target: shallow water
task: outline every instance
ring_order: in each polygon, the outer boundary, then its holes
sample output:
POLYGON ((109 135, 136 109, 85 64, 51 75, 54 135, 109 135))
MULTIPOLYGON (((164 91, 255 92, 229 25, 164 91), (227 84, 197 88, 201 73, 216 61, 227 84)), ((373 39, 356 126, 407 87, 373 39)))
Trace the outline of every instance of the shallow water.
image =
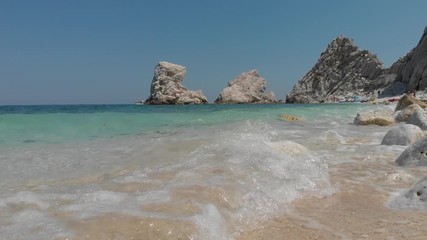
MULTIPOLYGON (((361 211, 384 213, 389 218, 383 228, 394 222, 396 210, 387 208, 387 201, 427 173, 424 169, 403 169, 395 166, 394 160, 405 147, 378 145, 390 127, 353 126, 352 122, 357 111, 378 108, 372 105, 352 104, 329 105, 216 105, 194 106, 136 106, 122 105, 90 106, 52 106, 0 107, 0 239, 259 239, 276 231, 277 240, 287 232, 285 225, 277 226, 274 222, 282 222, 295 227, 292 231, 297 239, 311 235, 323 239, 350 239, 363 236, 352 230, 340 230, 341 224, 327 225, 340 216, 350 216, 354 208, 341 207, 356 198, 358 203, 366 201, 372 205, 354 204, 361 211), (303 120, 296 122, 285 122, 278 117, 284 113, 295 115, 303 120), (377 198, 360 198, 370 194, 381 196, 377 198)), ((395 237, 386 233, 378 236, 395 237)))

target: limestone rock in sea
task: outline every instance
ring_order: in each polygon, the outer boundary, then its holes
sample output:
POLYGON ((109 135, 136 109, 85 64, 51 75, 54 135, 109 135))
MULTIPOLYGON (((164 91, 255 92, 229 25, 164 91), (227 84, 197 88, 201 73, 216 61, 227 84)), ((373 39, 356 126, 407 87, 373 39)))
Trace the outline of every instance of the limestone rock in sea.
POLYGON ((400 166, 427 166, 427 136, 424 136, 424 137, 420 139, 411 145, 397 158, 396 163, 400 166))
POLYGON ((373 54, 366 50, 361 50, 356 46, 351 39, 341 36, 339 36, 330 43, 326 49, 321 54, 320 58, 313 68, 294 86, 292 91, 286 98, 286 103, 316 103, 323 102, 334 96, 352 96, 369 94, 383 85, 387 85, 394 81, 394 77, 382 77, 381 80, 375 80, 385 74, 382 62, 373 54))
POLYGON ((408 124, 412 124, 417 126, 421 128, 423 130, 427 130, 427 113, 425 110, 421 109, 422 110, 416 110, 410 117, 407 122, 408 124))
POLYGON ((415 111, 419 110, 423 110, 422 109, 419 105, 414 103, 401 110, 397 111, 394 113, 396 122, 407 122, 415 111))
POLYGON ((422 130, 417 126, 410 124, 406 124, 402 125, 396 126, 389 130, 384 137, 381 143, 381 145, 399 145, 408 146, 412 144, 424 136, 424 134, 422 130))
POLYGON ((427 104, 419 99, 416 98, 412 96, 408 95, 403 95, 399 100, 397 105, 395 109, 395 111, 401 110, 409 106, 409 105, 416 104, 420 106, 422 108, 426 108, 427 106, 427 104))
POLYGON ((145 104, 202 104, 207 103, 207 99, 201 91, 191 91, 184 87, 182 83, 186 73, 186 68, 180 65, 162 61, 158 63, 155 69, 154 77, 151 84, 150 96, 145 102, 145 104))
POLYGON ((299 117, 287 114, 283 114, 279 115, 280 119, 287 121, 295 122, 296 121, 301 121, 301 119, 299 117))
POLYGON ((273 92, 266 94, 264 92, 266 88, 266 80, 260 76, 257 70, 250 70, 252 71, 242 73, 236 78, 228 82, 228 86, 225 88, 223 90, 215 101, 215 103, 225 104, 246 103, 276 103, 277 101, 273 92))
POLYGON ((425 177, 415 184, 416 185, 407 192, 406 193, 399 196, 393 200, 389 203, 389 206, 393 208, 404 209, 423 209, 423 210, 427 209, 427 177, 425 177))
POLYGON ((427 27, 426 27, 422 36, 416 47, 411 50, 407 55, 400 59, 391 66, 389 72, 397 75, 396 80, 407 84, 407 90, 422 90, 427 88, 427 27))
POLYGON ((354 120, 354 124, 357 125, 374 125, 385 126, 394 124, 395 122, 393 115, 393 111, 389 110, 383 110, 381 111, 373 111, 363 112, 357 113, 357 114, 354 120))

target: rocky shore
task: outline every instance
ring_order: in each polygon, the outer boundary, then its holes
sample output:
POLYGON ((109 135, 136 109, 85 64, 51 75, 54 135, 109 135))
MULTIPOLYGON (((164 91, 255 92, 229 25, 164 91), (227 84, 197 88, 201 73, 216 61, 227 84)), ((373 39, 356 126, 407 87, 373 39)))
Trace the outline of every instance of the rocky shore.
MULTIPOLYGON (((382 139, 381 145, 401 145, 407 147, 394 162, 399 166, 404 167, 420 167, 427 166, 427 138, 426 134, 427 128, 427 107, 426 100, 421 100, 410 95, 403 95, 400 99, 396 106, 394 111, 386 109, 370 112, 362 112, 358 113, 354 120, 354 125, 377 125, 381 126, 394 125, 382 139)), ((413 188, 407 191, 393 200, 390 204, 391 208, 418 209, 427 210, 427 176, 415 184, 413 188)))

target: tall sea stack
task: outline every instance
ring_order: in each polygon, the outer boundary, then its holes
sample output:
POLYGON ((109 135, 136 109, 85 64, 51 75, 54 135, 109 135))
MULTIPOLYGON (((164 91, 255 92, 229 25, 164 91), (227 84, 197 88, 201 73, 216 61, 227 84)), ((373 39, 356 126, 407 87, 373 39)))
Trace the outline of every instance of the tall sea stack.
POLYGON ((145 104, 203 104, 208 102, 207 99, 200 90, 198 91, 191 91, 184 87, 182 83, 186 73, 186 69, 184 66, 172 63, 162 61, 157 64, 155 69, 154 76, 151 85, 150 94, 149 98, 145 102, 145 104))

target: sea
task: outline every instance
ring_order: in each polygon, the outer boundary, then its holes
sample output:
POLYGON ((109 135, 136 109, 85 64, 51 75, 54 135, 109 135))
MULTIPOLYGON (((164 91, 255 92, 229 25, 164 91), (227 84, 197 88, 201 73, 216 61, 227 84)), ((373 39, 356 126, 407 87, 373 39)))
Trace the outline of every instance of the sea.
POLYGON ((197 240, 272 239, 343 239, 419 239, 426 236, 425 223, 427 219, 425 213, 392 209, 387 205, 392 199, 402 193, 427 173, 426 169, 397 167, 394 161, 406 147, 380 145, 382 138, 391 127, 357 126, 352 123, 357 112, 395 107, 356 103, 311 104, 199 105, 62 105, 0 106, 0 239, 180 239, 197 240), (283 119, 282 114, 294 116, 294 121, 283 119))

